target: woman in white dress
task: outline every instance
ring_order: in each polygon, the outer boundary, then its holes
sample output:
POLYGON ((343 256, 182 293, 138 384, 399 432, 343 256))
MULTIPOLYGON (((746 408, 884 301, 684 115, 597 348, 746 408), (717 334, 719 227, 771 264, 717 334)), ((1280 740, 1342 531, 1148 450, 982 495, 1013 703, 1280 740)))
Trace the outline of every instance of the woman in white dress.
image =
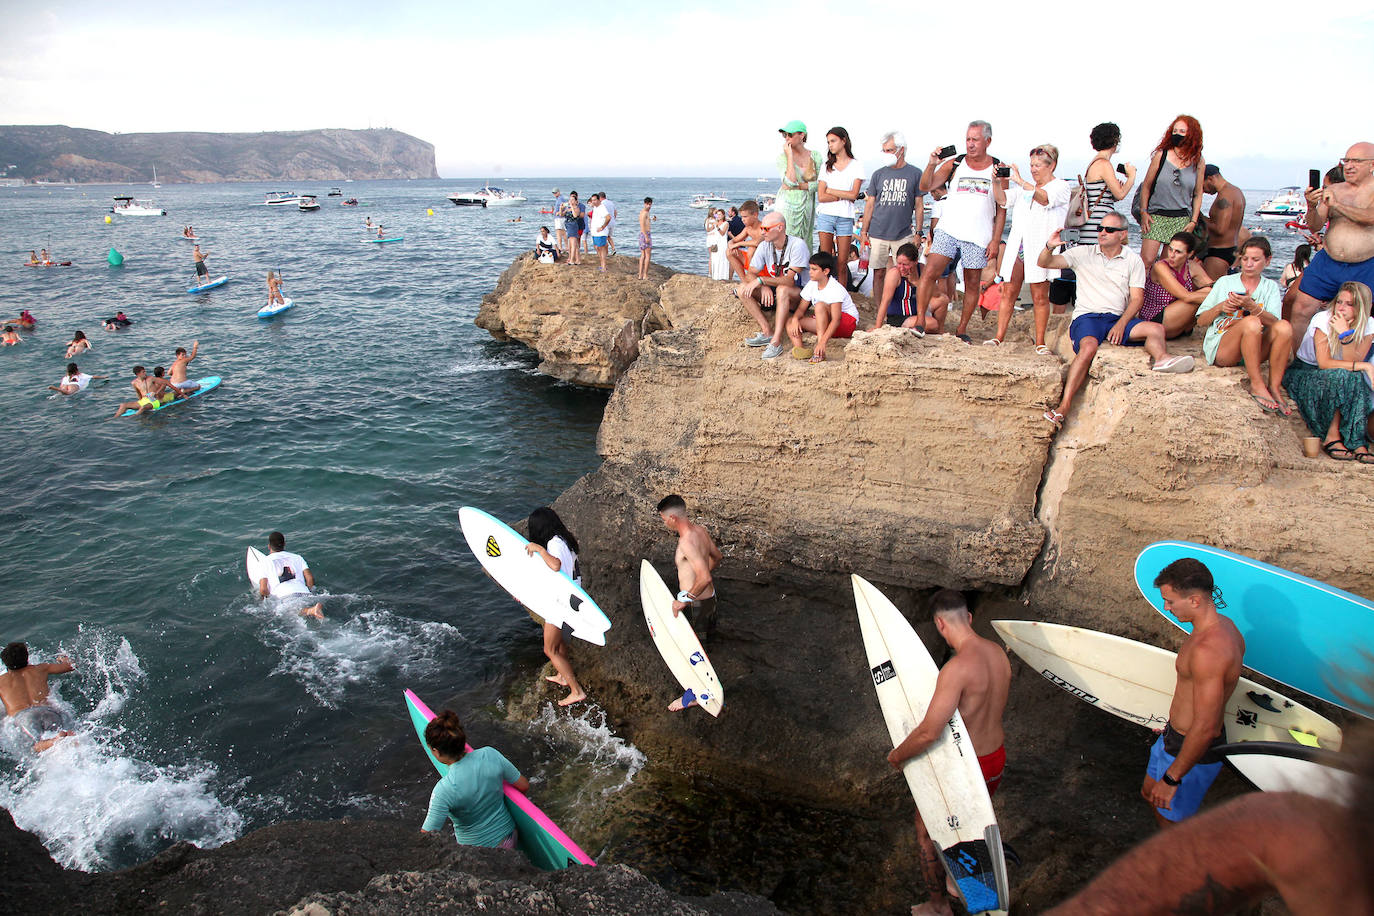
POLYGON ((729 222, 724 211, 719 209, 714 212, 714 222, 707 232, 709 259, 709 277, 714 280, 730 280, 730 265, 728 257, 729 229, 729 222))
POLYGON ((996 345, 1004 340, 1012 315, 1013 308, 1024 282, 1030 282, 1034 312, 1036 352, 1042 356, 1052 353, 1044 343, 1050 311, 1049 290, 1050 281, 1058 278, 1059 270, 1038 267, 1037 260, 1039 253, 1053 234, 1063 228, 1067 216, 1071 190, 1067 182, 1054 176, 1059 150, 1049 143, 1033 148, 1029 156, 1031 181, 1022 177, 1017 166, 1013 163, 1007 198, 1013 209, 1012 226, 998 273, 1003 279, 996 337, 984 343, 996 345))

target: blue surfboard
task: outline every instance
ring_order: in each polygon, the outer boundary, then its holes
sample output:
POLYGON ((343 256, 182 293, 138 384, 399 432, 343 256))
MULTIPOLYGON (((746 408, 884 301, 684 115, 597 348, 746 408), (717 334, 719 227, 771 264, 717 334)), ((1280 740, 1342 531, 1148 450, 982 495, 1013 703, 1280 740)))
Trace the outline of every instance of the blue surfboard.
POLYGON ((187 292, 191 294, 195 294, 203 292, 225 285, 229 279, 227 276, 223 276, 208 283, 201 285, 188 288, 187 292))
POLYGON ((398 237, 382 238, 366 239, 367 243, 381 244, 393 242, 398 242, 403 240, 403 235, 398 237))
MULTIPOLYGON (((220 376, 209 376, 196 380, 200 387, 183 398, 177 399, 142 412, 145 414, 152 413, 182 404, 189 400, 197 397, 219 386, 222 380, 220 376)), ((119 416, 124 417, 136 415, 138 411, 131 409, 127 409, 119 416)))
POLYGON ((1220 611, 1234 622, 1246 641, 1244 665, 1274 680, 1367 717, 1374 705, 1367 684, 1374 672, 1374 602, 1298 574, 1250 558, 1205 545, 1179 541, 1164 541, 1146 546, 1135 562, 1135 581, 1142 594, 1156 610, 1186 632, 1192 629, 1164 609, 1159 590, 1152 585, 1155 576, 1169 563, 1187 556, 1197 559, 1209 568, 1225 605, 1220 611))
POLYGON ((290 298, 285 298, 283 302, 279 304, 271 304, 262 308, 257 312, 257 316, 262 319, 268 319, 280 314, 292 308, 294 304, 294 300, 290 298))

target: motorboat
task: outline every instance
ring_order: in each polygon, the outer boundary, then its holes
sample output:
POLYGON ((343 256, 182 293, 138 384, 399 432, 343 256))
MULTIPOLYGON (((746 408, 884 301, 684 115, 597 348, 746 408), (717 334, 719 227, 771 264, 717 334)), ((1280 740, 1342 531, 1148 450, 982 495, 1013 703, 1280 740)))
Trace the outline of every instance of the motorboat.
POLYGON ((125 216, 166 216, 166 211, 155 204, 152 200, 136 199, 130 196, 115 196, 111 212, 115 214, 125 216))
POLYGON ((344 207, 354 207, 359 206, 359 201, 355 198, 349 198, 340 202, 339 206, 344 207))
POLYGON ((705 194, 696 194, 689 205, 691 209, 705 209, 710 207, 712 198, 705 194))
POLYGON ((300 211, 315 211, 320 209, 320 205, 314 195, 301 195, 298 207, 300 211))
POLYGON ((269 191, 266 195, 265 204, 268 206, 279 206, 298 205, 301 200, 301 196, 292 191, 269 191))
POLYGON ((708 202, 728 202, 729 198, 720 194, 720 192, 713 192, 705 197, 708 202))
POLYGON ((1262 220, 1295 220, 1302 221, 1307 212, 1306 198, 1303 190, 1295 186, 1281 188, 1274 197, 1263 202, 1255 212, 1262 220))
POLYGON ((327 196, 330 197, 342 197, 342 191, 339 187, 334 187, 329 189, 327 196))
POLYGON ((458 192, 447 196, 449 200, 458 206, 475 206, 488 207, 511 206, 527 202, 528 198, 517 191, 507 191, 486 184, 482 190, 475 192, 458 192))
POLYGON ((767 193, 757 195, 756 201, 761 212, 767 212, 776 208, 776 195, 767 193))

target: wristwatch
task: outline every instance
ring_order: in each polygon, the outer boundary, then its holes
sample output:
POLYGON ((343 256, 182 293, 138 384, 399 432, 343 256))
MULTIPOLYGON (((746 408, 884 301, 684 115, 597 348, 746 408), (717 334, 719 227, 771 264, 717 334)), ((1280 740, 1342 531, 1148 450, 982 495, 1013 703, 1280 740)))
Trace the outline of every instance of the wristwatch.
POLYGON ((1181 784, 1181 780, 1172 778, 1166 770, 1162 775, 1161 780, 1165 785, 1172 787, 1176 787, 1181 784))

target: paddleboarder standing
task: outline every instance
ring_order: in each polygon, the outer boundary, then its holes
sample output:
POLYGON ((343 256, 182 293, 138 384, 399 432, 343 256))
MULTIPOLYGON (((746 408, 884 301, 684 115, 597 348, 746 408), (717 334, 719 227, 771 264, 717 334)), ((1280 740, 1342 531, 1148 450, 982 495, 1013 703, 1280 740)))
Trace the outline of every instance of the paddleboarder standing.
POLYGON ((193 259, 196 275, 196 286, 204 285, 208 281, 209 277, 208 268, 206 262, 206 253, 202 252, 198 243, 193 246, 193 259))
POLYGON ((1166 726, 1153 746, 1140 794, 1153 806, 1160 827, 1186 819, 1197 812, 1205 794, 1223 766, 1223 759, 1212 748, 1225 741, 1222 719, 1227 698, 1235 691, 1241 670, 1246 643, 1233 622, 1218 612, 1212 574, 1201 561, 1186 557, 1168 564, 1152 581, 1163 599, 1164 609, 1193 630, 1180 648, 1176 662, 1177 682, 1166 726))
MULTIPOLYGON (((941 669, 926 713, 920 724, 888 754, 888 763, 899 771, 905 762, 925 752, 940 737, 956 710, 961 714, 972 747, 976 755, 990 796, 997 792, 1006 763, 1003 718, 1009 692, 1011 669, 1006 652, 995 643, 976 634, 972 626, 972 617, 961 592, 942 588, 932 599, 931 612, 937 630, 954 653, 941 669)), ((912 914, 952 914, 951 899, 959 894, 941 863, 939 850, 931 838, 918 810, 915 817, 921 854, 920 869, 931 900, 912 910, 912 914)))

